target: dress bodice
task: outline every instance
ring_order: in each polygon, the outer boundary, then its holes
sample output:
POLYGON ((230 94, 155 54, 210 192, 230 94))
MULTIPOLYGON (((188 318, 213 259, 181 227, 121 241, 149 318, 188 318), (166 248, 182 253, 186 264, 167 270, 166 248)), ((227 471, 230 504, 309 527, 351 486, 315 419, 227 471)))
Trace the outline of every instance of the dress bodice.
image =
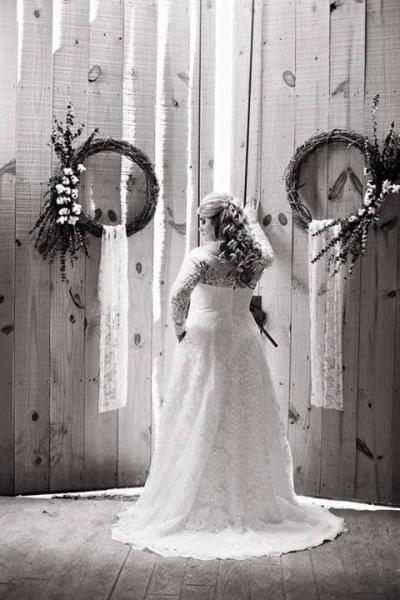
POLYGON ((193 291, 190 302, 190 310, 194 312, 197 311, 207 311, 218 312, 222 314, 227 314, 241 316, 248 313, 251 299, 254 290, 248 287, 242 288, 234 286, 217 286, 200 282, 193 291))
POLYGON ((236 273, 230 262, 224 257, 220 257, 220 242, 210 242, 200 247, 194 248, 186 255, 171 291, 170 305, 171 315, 175 330, 178 335, 184 331, 189 304, 191 305, 191 311, 218 311, 222 314, 243 315, 248 314, 250 302, 253 291, 265 268, 271 264, 274 254, 271 246, 260 225, 256 222, 250 224, 251 230, 256 240, 261 245, 261 257, 256 263, 253 276, 249 286, 241 287, 237 284, 236 273))

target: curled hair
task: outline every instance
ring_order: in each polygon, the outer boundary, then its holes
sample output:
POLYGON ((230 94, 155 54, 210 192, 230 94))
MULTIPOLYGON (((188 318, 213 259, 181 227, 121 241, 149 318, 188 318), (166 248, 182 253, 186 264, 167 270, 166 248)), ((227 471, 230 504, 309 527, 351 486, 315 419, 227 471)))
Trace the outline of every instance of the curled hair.
POLYGON ((262 257, 261 247, 252 234, 247 217, 237 199, 230 194, 217 192, 206 195, 197 211, 200 217, 212 218, 216 238, 221 241, 219 258, 226 258, 232 266, 236 283, 241 287, 255 287, 253 281, 262 257))

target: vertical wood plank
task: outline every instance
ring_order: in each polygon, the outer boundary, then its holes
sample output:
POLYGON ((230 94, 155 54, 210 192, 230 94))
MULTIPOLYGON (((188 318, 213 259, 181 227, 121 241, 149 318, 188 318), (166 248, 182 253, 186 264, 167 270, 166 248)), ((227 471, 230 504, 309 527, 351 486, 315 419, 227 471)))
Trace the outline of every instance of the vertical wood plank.
POLYGON ((198 245, 198 217, 196 213, 199 203, 200 163, 200 98, 201 52, 200 48, 202 23, 202 1, 192 0, 189 4, 190 41, 189 46, 188 102, 188 123, 187 160, 186 164, 187 180, 186 228, 186 251, 198 245))
POLYGON ((249 63, 249 86, 248 119, 246 141, 246 155, 245 178, 243 194, 244 202, 246 202, 247 197, 252 194, 260 195, 261 169, 262 111, 262 85, 263 63, 263 44, 262 40, 263 28, 263 4, 262 0, 254 0, 252 12, 250 58, 249 63))
MULTIPOLYGON (((371 501, 388 502, 391 497, 393 387, 395 348, 398 343, 395 334, 396 297, 391 291, 396 290, 398 265, 397 258, 399 203, 398 197, 390 196, 382 207, 380 220, 376 229, 371 231, 367 243, 367 252, 361 268, 359 386, 357 437, 369 448, 371 455, 358 449, 357 456, 356 487, 355 498, 367 498, 371 501)), ((378 136, 382 142, 393 119, 399 123, 400 109, 398 98, 400 79, 398 64, 400 53, 398 35, 400 24, 400 7, 397 2, 382 3, 374 0, 369 0, 367 6, 366 87, 364 120, 366 132, 371 136, 372 130, 371 110, 373 97, 378 90, 381 94, 378 115, 379 127, 378 136)))
MULTIPOLYGON (((128 242, 129 252, 128 268, 130 305, 129 306, 129 351, 128 396, 127 406, 118 410, 118 485, 122 487, 144 485, 149 467, 151 444, 151 363, 152 342, 151 338, 152 322, 152 277, 154 222, 152 221, 144 229, 130 237, 128 242)), ((155 0, 130 0, 124 4, 124 51, 123 80, 122 137, 145 152, 153 162, 154 157, 156 66, 157 13, 155 0)), ((135 187, 142 176, 131 163, 127 164, 123 160, 125 179, 134 178, 135 183, 132 196, 127 198, 128 206, 128 219, 133 205, 140 201, 140 190, 135 187)))
POLYGON ((188 111, 187 112, 188 94, 187 80, 189 69, 189 19, 187 2, 183 0, 173 2, 169 0, 159 5, 158 54, 156 116, 156 170, 160 185, 160 198, 155 225, 156 229, 155 266, 158 289, 155 290, 157 306, 154 315, 153 340, 153 366, 156 370, 153 382, 154 397, 156 401, 162 403, 168 382, 168 377, 176 341, 169 315, 169 299, 170 291, 184 256, 185 250, 186 193, 187 189, 186 170, 181 166, 186 164, 188 111))
MULTIPOLYGON (((58 255, 51 267, 50 308, 50 490, 55 491, 84 489, 84 438, 85 416, 84 393, 84 343, 85 261, 83 255, 71 268, 70 261, 66 262, 66 282, 61 281, 60 263, 58 255), (72 298, 80 298, 80 302, 74 302, 72 298)), ((59 121, 65 122, 68 102, 72 102, 75 115, 75 127, 87 122, 87 85, 89 38, 89 4, 74 3, 70 5, 60 4, 60 12, 54 17, 53 90, 53 112, 59 121)), ((53 172, 60 167, 57 156, 53 152, 52 159, 53 172)), ((78 138, 78 144, 83 141, 78 138)))
MULTIPOLYGON (((321 409, 310 405, 310 328, 308 274, 308 232, 294 224, 293 231, 291 350, 290 408, 295 418, 290 420, 289 435, 294 460, 296 489, 297 493, 318 494, 320 487, 321 409)), ((295 143, 296 147, 303 143, 309 137, 319 132, 326 131, 328 123, 329 61, 329 5, 325 3, 317 5, 313 0, 296 0, 296 92, 295 115, 295 143)), ((325 218, 327 183, 326 152, 321 151, 318 156, 308 162, 303 169, 300 184, 307 184, 302 188, 301 201, 309 207, 314 218, 325 218)))
POLYGON ((15 217, 15 143, 17 66, 17 25, 16 4, 11 0, 6 0, 2 7, 2 18, 0 22, 0 71, 2 75, 0 81, 0 111, 3 117, 0 123, 0 137, 2 141, 0 148, 0 391, 1 405, 0 434, 0 494, 11 494, 14 490, 14 416, 13 401, 14 337, 15 333, 14 308, 14 277, 15 241, 14 237, 15 217))
POLYGON ((231 151, 231 187, 230 192, 244 203, 247 156, 247 146, 249 107, 249 86, 252 39, 252 28, 253 0, 233 0, 233 37, 232 60, 232 128, 231 151))
MULTIPOLYGON (((351 276, 344 283, 344 303, 342 348, 344 369, 343 376, 343 411, 329 410, 322 410, 321 485, 321 495, 328 497, 352 498, 354 494, 356 451, 359 321, 360 271, 358 263, 351 276)), ((342 3, 330 13, 330 68, 329 129, 337 127, 349 128, 363 132, 365 35, 365 3, 342 3)), ((327 148, 328 158, 328 186, 330 191, 341 173, 345 172, 348 176, 343 190, 337 198, 328 199, 327 218, 335 218, 349 214, 362 203, 362 197, 352 182, 348 166, 362 183, 364 160, 362 154, 352 149, 347 150, 344 145, 332 145, 327 148)))
POLYGON ((201 18, 200 83, 200 136, 199 141, 200 145, 199 156, 199 201, 206 195, 210 193, 214 190, 214 163, 215 105, 215 80, 216 58, 216 41, 215 37, 216 19, 216 0, 202 0, 202 7, 201 18))
POLYGON ((266 328, 279 345, 277 349, 266 339, 264 345, 266 358, 271 370, 272 379, 275 383, 275 390, 284 422, 288 424, 290 360, 291 280, 292 258, 292 213, 286 197, 286 192, 282 176, 293 152, 294 141, 295 65, 295 3, 291 0, 286 0, 280 4, 264 2, 263 33, 262 37, 263 51, 262 82, 262 146, 261 191, 262 213, 261 220, 275 253, 274 261, 264 274, 259 285, 259 292, 262 297, 263 308, 267 314, 266 328))
POLYGON ((17 92, 16 147, 15 300, 15 493, 47 491, 49 486, 49 350, 50 270, 48 262, 44 261, 28 237, 28 233, 38 217, 47 181, 51 174, 51 163, 50 148, 46 145, 51 135, 52 91, 52 2, 48 0, 29 1, 23 2, 19 16, 18 33, 21 49, 17 92))
MULTIPOLYGON (((117 439, 118 417, 117 411, 98 413, 99 337, 100 317, 98 295, 98 274, 101 252, 101 238, 93 238, 91 242, 91 258, 86 259, 86 315, 87 321, 85 347, 85 489, 115 487, 117 483, 117 439)), ((121 138, 123 43, 123 3, 119 0, 100 0, 91 4, 90 27, 89 70, 95 65, 100 66, 101 76, 89 82, 88 93, 88 133, 97 126, 99 129, 98 137, 121 138)), ((102 153, 88 158, 85 182, 88 211, 93 213, 94 207, 102 210, 100 222, 110 225, 120 223, 120 200, 121 156, 114 153, 102 153)))

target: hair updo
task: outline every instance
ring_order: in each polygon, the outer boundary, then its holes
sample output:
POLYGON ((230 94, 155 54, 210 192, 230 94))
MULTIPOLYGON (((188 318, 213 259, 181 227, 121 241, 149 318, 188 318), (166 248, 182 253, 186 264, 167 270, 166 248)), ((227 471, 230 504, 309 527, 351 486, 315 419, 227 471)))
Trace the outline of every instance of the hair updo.
POLYGON ((255 287, 253 280, 262 257, 262 252, 259 244, 252 235, 247 216, 238 200, 230 194, 214 192, 204 197, 197 211, 200 217, 212 218, 216 239, 221 240, 219 257, 227 259, 234 269, 236 284, 241 287, 255 287))

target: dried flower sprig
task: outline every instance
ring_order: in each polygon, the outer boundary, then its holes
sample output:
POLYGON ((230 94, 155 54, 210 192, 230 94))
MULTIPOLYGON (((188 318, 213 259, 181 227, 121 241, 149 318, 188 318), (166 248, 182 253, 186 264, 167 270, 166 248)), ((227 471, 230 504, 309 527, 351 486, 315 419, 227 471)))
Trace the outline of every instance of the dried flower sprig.
MULTIPOLYGON (((53 114, 53 125, 50 139, 55 153, 59 160, 59 167, 56 174, 49 178, 49 188, 44 195, 49 197, 44 204, 39 217, 33 227, 29 232, 30 235, 37 230, 35 246, 43 256, 44 259, 49 258, 49 263, 53 262, 55 255, 60 253, 61 267, 61 278, 65 281, 65 271, 66 255, 70 254, 71 264, 78 259, 78 252, 81 247, 88 257, 89 240, 85 221, 81 219, 82 207, 79 201, 79 175, 87 168, 80 162, 76 163, 73 143, 82 133, 85 126, 83 122, 74 132, 74 110, 70 101, 67 106, 66 124, 59 120, 53 114)), ((99 129, 95 127, 82 147, 89 147, 99 129)))
POLYGON ((380 150, 377 132, 378 128, 376 115, 379 101, 379 93, 373 99, 372 113, 373 127, 373 143, 365 137, 364 150, 367 163, 364 173, 368 178, 362 206, 352 214, 332 220, 312 235, 319 235, 336 225, 340 225, 339 234, 331 238, 327 246, 323 248, 310 262, 313 263, 320 259, 323 255, 328 254, 328 266, 335 265, 330 277, 337 274, 342 266, 349 263, 348 274, 350 275, 358 258, 366 253, 368 233, 370 226, 379 220, 379 211, 383 202, 389 194, 400 192, 400 186, 397 182, 400 177, 400 142, 399 137, 394 130, 394 122, 392 122, 389 132, 384 141, 382 152, 380 150))

